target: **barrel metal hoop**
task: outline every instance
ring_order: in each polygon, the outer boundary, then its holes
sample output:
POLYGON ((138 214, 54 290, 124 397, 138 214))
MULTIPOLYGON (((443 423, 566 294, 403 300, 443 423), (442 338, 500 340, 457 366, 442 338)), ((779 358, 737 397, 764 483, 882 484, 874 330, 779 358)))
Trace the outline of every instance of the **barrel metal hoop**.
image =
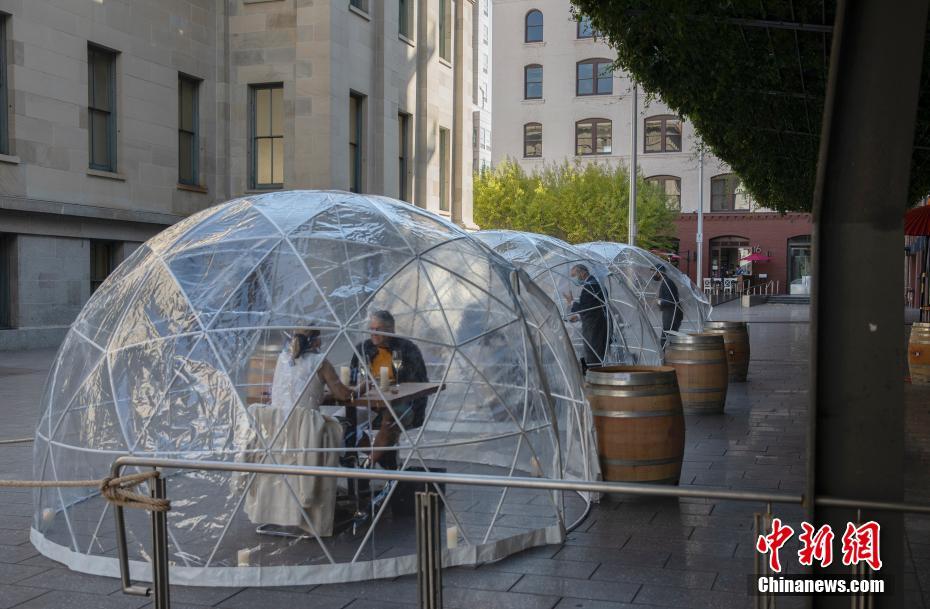
POLYGON ((688 388, 682 388, 680 393, 698 393, 698 394, 722 392, 726 389, 719 387, 690 387, 688 388))
POLYGON ((596 410, 592 410, 592 415, 595 416, 611 418, 641 418, 665 416, 676 416, 680 415, 682 411, 678 409, 672 410, 639 411, 623 410, 614 410, 608 411, 596 410))
POLYGON ((668 395, 677 395, 679 392, 679 387, 676 385, 663 386, 665 389, 647 390, 640 391, 617 389, 606 389, 599 387, 591 388, 588 393, 592 396, 617 397, 627 397, 631 398, 642 397, 658 397, 668 395))
POLYGON ((704 324, 705 328, 705 332, 709 329, 744 329, 747 327, 746 322, 740 321, 705 321, 704 324))
POLYGON ((726 343, 721 344, 707 345, 708 344, 698 345, 669 345, 667 352, 691 352, 695 351, 706 352, 713 352, 725 350, 726 343))
POLYGON ((683 345, 704 345, 713 346, 723 343, 722 335, 715 333, 707 333, 695 335, 679 335, 669 334, 669 343, 673 348, 683 345))
POLYGON ((666 360, 666 363, 673 364, 722 364, 727 363, 727 359, 719 359, 717 360, 666 360))
POLYGON ((586 379, 589 385, 624 386, 633 386, 674 385, 676 381, 675 371, 670 368, 666 370, 654 370, 639 372, 599 372, 593 369, 587 372, 586 379))
POLYGON ((682 458, 680 455, 666 458, 648 459, 622 459, 602 458, 602 461, 609 465, 628 466, 650 466, 672 464, 681 462, 682 458))

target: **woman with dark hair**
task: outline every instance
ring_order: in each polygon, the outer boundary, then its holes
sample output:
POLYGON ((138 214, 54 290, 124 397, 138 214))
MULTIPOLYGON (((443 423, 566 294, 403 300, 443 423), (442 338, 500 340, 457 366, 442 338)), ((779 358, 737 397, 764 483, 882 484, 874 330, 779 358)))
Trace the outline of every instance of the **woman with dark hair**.
POLYGON ((296 330, 279 354, 272 385, 271 404, 276 407, 288 409, 298 405, 313 410, 319 409, 325 389, 327 387, 335 399, 348 402, 352 397, 352 391, 342 383, 334 367, 320 352, 321 334, 319 329, 309 327, 296 330))

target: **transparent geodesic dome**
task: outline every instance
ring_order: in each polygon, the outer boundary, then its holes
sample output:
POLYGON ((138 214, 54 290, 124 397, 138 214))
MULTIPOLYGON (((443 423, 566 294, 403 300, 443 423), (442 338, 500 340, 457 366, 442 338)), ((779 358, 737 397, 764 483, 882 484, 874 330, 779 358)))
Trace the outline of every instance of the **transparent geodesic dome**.
POLYGON ((639 300, 621 277, 610 272, 606 262, 597 256, 593 256, 558 238, 534 233, 505 230, 486 230, 473 233, 476 237, 528 274, 556 302, 579 359, 592 351, 606 364, 657 365, 661 363, 661 352, 658 337, 639 300), (571 278, 571 270, 578 265, 583 265, 600 285, 600 294, 591 298, 594 308, 602 307, 607 318, 608 339, 599 344, 586 332, 579 313, 593 305, 580 301, 584 286, 576 285, 571 278))
POLYGON ((663 313, 659 301, 660 291, 665 282, 671 289, 667 292, 675 297, 676 305, 681 311, 681 324, 677 331, 687 333, 703 331, 703 322, 708 319, 712 308, 704 293, 697 289, 688 277, 675 266, 656 255, 639 247, 613 242, 591 242, 577 245, 580 250, 605 262, 612 274, 621 278, 637 296, 648 316, 651 324, 660 338, 663 331, 663 313), (655 280, 657 267, 663 271, 662 279, 655 280))
MULTIPOLYGON (((180 459, 364 467, 385 416, 396 423, 397 437, 379 449, 400 467, 475 474, 590 479, 599 477, 590 413, 583 396, 582 380, 557 308, 528 277, 455 226, 422 210, 390 199, 339 192, 291 191, 238 199, 203 211, 162 232, 134 252, 96 291, 69 331, 49 374, 36 436, 34 470, 38 480, 103 478, 116 457, 126 454, 180 459), (333 376, 359 384, 388 372, 401 382, 397 390, 423 389, 416 399, 392 398, 394 388, 374 383, 360 403, 381 402, 383 408, 344 408, 335 398, 343 386, 333 376), (374 311, 390 311, 394 330, 373 325, 374 311), (388 368, 383 364, 375 339, 390 347, 388 368)), ((411 485, 372 482, 365 488, 340 480, 166 469, 171 583, 206 585, 281 585, 359 580, 413 572, 416 564, 411 485)), ((585 515, 590 498, 572 493, 437 484, 447 543, 446 564, 469 564, 496 559, 528 547, 562 541, 566 529, 585 515)), ((112 512, 95 489, 65 488, 38 490, 31 540, 42 553, 82 572, 118 574, 112 512)), ((145 512, 127 510, 128 544, 134 578, 147 578, 151 529, 145 512)))

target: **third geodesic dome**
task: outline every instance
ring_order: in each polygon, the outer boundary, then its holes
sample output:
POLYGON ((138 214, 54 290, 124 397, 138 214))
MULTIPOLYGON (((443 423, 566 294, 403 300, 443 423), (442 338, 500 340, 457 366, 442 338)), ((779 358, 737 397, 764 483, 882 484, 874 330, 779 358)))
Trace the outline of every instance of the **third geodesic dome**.
POLYGON ((644 365, 657 365, 661 363, 661 351, 658 338, 638 298, 620 277, 611 274, 603 261, 558 238, 534 233, 506 230, 487 230, 474 233, 476 237, 511 262, 526 271, 558 305, 578 356, 582 357, 588 343, 565 295, 570 295, 573 300, 578 298, 582 288, 571 283, 570 272, 577 265, 584 265, 600 284, 603 296, 601 300, 607 311, 609 335, 601 360, 605 363, 620 363, 644 365))
POLYGON ((591 242, 577 245, 579 249, 605 262, 612 273, 620 276, 639 299, 657 333, 661 336, 662 328, 662 312, 658 303, 660 290, 663 280, 653 280, 657 268, 664 269, 665 280, 674 285, 678 305, 682 311, 681 332, 702 332, 703 324, 709 317, 712 307, 704 294, 694 286, 690 279, 675 266, 652 253, 638 247, 614 242, 591 242))
MULTIPOLYGON (((182 459, 339 466, 355 455, 362 464, 373 448, 348 436, 370 437, 378 428, 378 416, 390 416, 400 430, 395 444, 382 447, 399 465, 460 473, 586 479, 598 478, 591 418, 559 313, 548 298, 522 273, 454 225, 413 206, 389 199, 339 192, 287 191, 233 200, 190 217, 143 244, 98 288, 70 330, 51 368, 36 434, 34 472, 43 481, 105 477, 113 460, 123 454, 182 459), (424 397, 391 403, 391 389, 373 386, 368 394, 390 406, 357 411, 357 421, 347 421, 349 411, 325 397, 335 387, 321 370, 347 371, 356 358, 370 379, 391 368, 400 380, 425 391, 424 397), (394 330, 373 326, 376 310, 390 312, 394 330), (376 343, 389 346, 386 363, 376 343)), ((169 555, 172 583, 226 586, 308 584, 394 576, 415 571, 415 531, 402 499, 410 488, 396 485, 354 488, 344 480, 264 476, 167 469, 169 555)), ((450 485, 434 485, 441 494, 449 564, 468 564, 497 559, 530 546, 562 541, 566 528, 586 513, 589 498, 570 493, 450 485)), ((38 490, 31 540, 42 553, 80 571, 113 576, 118 573, 110 507, 94 488, 38 490)), ((133 578, 148 578, 150 526, 143 511, 126 513, 133 578)))

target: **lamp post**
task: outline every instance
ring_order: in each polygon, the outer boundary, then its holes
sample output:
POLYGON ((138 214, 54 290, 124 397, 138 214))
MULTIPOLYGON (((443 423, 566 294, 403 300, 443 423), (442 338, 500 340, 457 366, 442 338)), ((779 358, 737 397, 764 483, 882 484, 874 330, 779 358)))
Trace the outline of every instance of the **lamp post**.
POLYGON ((634 82, 632 90, 631 133, 631 154, 630 173, 629 196, 628 229, 628 241, 629 245, 635 245, 637 232, 636 217, 637 175, 637 100, 638 93, 637 86, 634 82))
POLYGON ((698 289, 702 289, 703 279, 703 183, 703 158, 704 154, 702 148, 699 154, 699 166, 698 170, 699 188, 696 241, 697 260, 696 281, 698 289))

